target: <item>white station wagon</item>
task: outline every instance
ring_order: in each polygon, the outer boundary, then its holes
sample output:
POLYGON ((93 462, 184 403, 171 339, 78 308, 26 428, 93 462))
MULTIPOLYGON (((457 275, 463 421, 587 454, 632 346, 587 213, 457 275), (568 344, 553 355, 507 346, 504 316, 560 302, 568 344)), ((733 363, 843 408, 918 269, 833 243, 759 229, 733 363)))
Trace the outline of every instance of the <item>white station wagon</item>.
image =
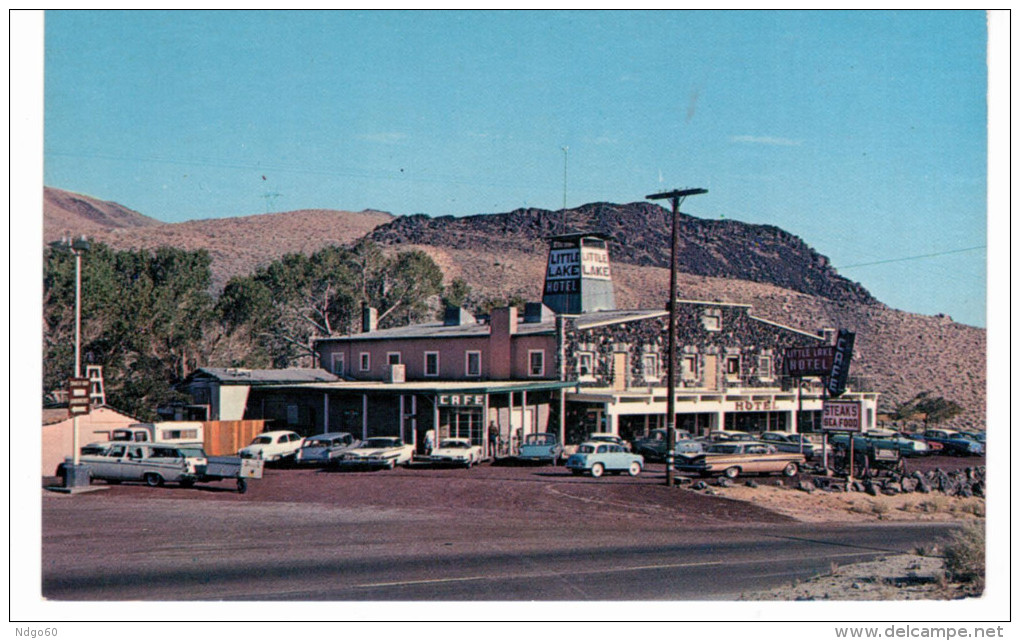
POLYGON ((268 431, 256 436, 250 445, 239 450, 238 455, 242 458, 255 458, 270 462, 277 461, 295 456, 303 441, 303 437, 292 431, 268 431))

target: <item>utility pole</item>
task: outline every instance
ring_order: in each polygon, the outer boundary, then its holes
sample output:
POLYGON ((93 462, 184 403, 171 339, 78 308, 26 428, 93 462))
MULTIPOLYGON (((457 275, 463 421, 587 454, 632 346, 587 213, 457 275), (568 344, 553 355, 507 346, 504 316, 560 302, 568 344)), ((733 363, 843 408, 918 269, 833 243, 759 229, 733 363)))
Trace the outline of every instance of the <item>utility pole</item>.
POLYGON ((672 204, 672 234, 670 272, 669 318, 668 343, 667 347, 668 377, 667 385, 668 389, 666 427, 667 431, 666 476, 666 485, 673 488, 675 477, 675 439, 676 349, 676 333, 677 269, 677 253, 679 241, 679 206, 687 196, 705 194, 708 190, 700 188, 694 188, 653 194, 645 197, 650 200, 670 200, 672 204))

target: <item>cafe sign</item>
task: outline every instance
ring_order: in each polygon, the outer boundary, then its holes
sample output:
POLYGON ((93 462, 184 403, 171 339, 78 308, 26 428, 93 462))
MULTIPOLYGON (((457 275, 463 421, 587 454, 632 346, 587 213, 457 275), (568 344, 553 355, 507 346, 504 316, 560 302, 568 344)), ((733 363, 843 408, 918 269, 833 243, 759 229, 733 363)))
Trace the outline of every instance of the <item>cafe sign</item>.
POLYGON ((442 394, 438 396, 438 405, 442 407, 483 407, 485 400, 485 394, 442 394))

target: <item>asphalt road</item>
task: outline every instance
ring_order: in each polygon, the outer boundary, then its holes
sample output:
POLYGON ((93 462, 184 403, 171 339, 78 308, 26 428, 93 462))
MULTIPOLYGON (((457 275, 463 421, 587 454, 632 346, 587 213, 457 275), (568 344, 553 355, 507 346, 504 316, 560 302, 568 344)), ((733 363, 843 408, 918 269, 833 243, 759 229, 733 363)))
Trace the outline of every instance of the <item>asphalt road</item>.
POLYGON ((275 489, 264 496, 123 486, 85 496, 43 494, 42 594, 50 600, 352 600, 356 601, 461 600, 507 601, 528 600, 726 600, 828 571, 833 566, 911 550, 946 535, 950 526, 934 524, 807 525, 746 510, 748 520, 733 517, 731 501, 715 512, 726 517, 702 522, 689 501, 706 499, 689 492, 659 487, 656 480, 627 480, 615 487, 597 480, 541 475, 536 470, 492 470, 502 481, 485 482, 477 470, 450 473, 388 472, 373 476, 318 476, 300 471, 280 471, 261 482, 275 489), (476 502, 465 508, 437 501, 461 483, 481 494, 505 487, 514 474, 520 475, 512 508, 489 509, 476 502), (388 506, 386 496, 402 479, 411 479, 424 496, 435 495, 437 504, 388 506), (282 495, 291 485, 296 489, 312 484, 335 492, 328 501, 314 502, 305 487, 299 500, 289 501, 282 495), (377 497, 350 502, 337 498, 352 487, 377 487, 377 497))

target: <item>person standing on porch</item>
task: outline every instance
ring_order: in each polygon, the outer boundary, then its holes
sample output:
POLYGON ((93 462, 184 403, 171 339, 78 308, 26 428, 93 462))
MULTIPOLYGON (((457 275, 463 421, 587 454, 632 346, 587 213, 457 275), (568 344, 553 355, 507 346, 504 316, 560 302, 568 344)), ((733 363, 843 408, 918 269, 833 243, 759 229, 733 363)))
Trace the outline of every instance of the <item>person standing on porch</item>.
POLYGON ((498 429, 494 421, 490 421, 488 428, 488 434, 489 454, 495 459, 498 455, 499 434, 498 429))

